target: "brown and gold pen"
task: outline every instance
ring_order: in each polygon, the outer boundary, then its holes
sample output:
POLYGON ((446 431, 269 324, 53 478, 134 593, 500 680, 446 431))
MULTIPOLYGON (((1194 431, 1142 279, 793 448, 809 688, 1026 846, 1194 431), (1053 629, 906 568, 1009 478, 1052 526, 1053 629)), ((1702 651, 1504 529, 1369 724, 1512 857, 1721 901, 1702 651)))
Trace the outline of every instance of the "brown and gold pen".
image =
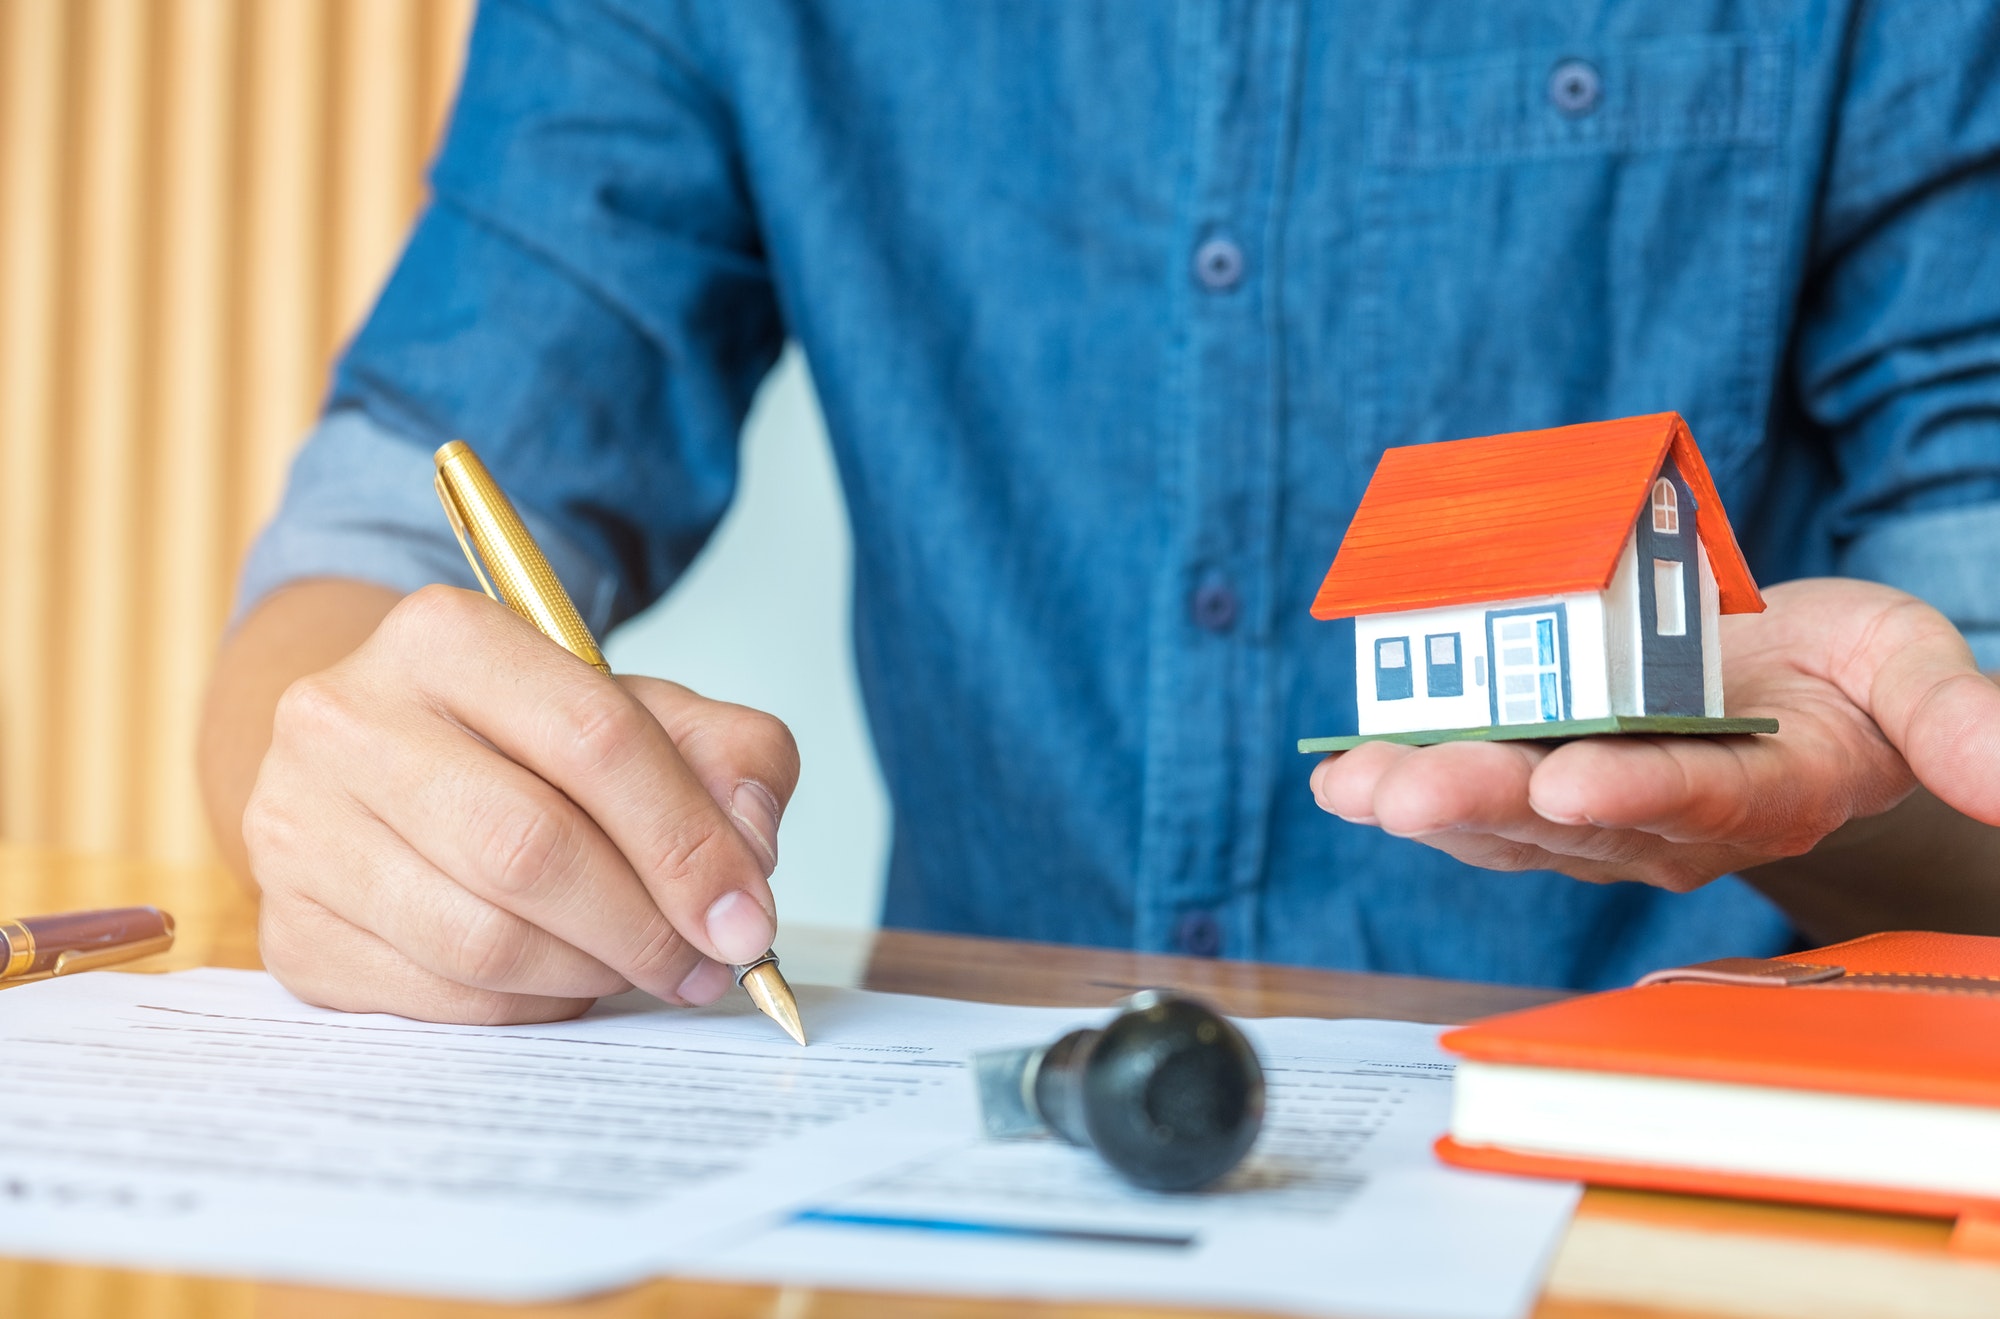
POLYGON ((111 966, 172 948, 175 926, 171 916, 155 907, 146 906, 46 915, 0 921, 0 987, 111 966))
MULTIPOLYGON (((589 630, 516 510, 475 453, 464 441, 454 440, 437 449, 435 456, 437 493, 475 575, 488 595, 520 614, 556 643, 609 676, 611 671, 589 630)), ((794 994, 779 971, 776 954, 768 950, 759 960, 730 969, 757 1007, 803 1046, 806 1041, 794 994)))

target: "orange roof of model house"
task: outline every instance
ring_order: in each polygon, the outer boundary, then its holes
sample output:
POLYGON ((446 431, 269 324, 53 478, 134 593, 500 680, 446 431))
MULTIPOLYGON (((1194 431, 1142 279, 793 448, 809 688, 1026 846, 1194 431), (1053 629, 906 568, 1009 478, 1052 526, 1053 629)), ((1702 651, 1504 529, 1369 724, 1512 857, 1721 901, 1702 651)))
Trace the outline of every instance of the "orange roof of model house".
POLYGON ((1697 503, 1696 524, 1717 581, 1721 613, 1755 613, 1765 608, 1709 474, 1682 417, 1672 412, 1542 430, 1394 448, 1385 451, 1311 610, 1318 619, 1605 590, 1669 450, 1697 503))

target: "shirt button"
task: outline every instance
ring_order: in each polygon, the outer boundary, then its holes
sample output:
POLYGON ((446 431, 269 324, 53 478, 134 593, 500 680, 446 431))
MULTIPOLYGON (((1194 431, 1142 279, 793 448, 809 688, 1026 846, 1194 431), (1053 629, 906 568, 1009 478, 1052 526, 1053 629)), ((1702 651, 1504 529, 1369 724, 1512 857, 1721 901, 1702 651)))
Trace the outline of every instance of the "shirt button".
POLYGON ((1194 591, 1191 602, 1191 613, 1196 624, 1204 630, 1217 634, 1226 633, 1234 626, 1239 614, 1239 598, 1236 591, 1227 581, 1216 576, 1202 581, 1194 591))
POLYGON ((1212 292, 1226 291, 1239 283, 1244 270, 1245 260, 1242 249, 1228 238, 1216 237, 1203 242, 1195 253, 1194 272, 1201 285, 1212 292))
POLYGON ((1215 957, 1220 953, 1222 945, 1222 931, 1216 916, 1211 911, 1199 910, 1185 913, 1178 920, 1174 934, 1175 944, 1184 954, 1199 957, 1215 957))
POLYGON ((1570 59, 1559 62, 1550 74, 1547 90, 1548 98, 1555 108, 1567 116, 1578 117, 1592 113, 1601 99, 1601 77, 1595 66, 1584 60, 1570 59))

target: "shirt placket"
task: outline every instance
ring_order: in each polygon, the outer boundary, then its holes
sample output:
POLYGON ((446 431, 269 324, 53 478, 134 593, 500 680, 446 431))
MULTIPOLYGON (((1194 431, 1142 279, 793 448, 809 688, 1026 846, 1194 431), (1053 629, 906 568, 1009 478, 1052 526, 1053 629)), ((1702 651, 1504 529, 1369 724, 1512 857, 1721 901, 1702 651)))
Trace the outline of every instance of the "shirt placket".
POLYGON ((1300 15, 1296 0, 1243 3, 1189 0, 1182 5, 1178 73, 1190 107, 1170 319, 1171 337, 1161 398, 1162 490, 1166 539, 1152 597, 1146 783, 1136 909, 1138 947, 1206 956, 1252 954, 1271 802, 1281 745, 1273 625, 1282 449, 1279 239, 1296 116, 1300 15))

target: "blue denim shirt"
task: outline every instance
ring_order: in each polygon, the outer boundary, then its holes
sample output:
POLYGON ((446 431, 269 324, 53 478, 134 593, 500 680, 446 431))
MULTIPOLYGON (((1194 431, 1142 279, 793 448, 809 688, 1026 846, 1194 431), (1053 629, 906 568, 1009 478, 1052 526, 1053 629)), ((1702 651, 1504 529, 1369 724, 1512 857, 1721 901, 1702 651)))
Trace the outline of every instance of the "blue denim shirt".
POLYGON ((1671 409, 1687 416, 1762 581, 1837 570, 1895 582, 1934 600, 2000 660, 2000 503, 2000 11, 1988 4, 1863 5, 1844 0, 1216 2, 488 0, 428 206, 382 299, 340 363, 323 424, 246 571, 245 602, 300 575, 352 575, 403 587, 463 574, 428 487, 426 449, 464 435, 527 506, 600 629, 631 615, 673 585, 731 500, 744 409, 789 334, 809 356, 853 517, 857 658, 896 821, 885 918, 894 925, 1507 981, 1604 986, 1661 964, 1780 949, 1796 937, 1778 912, 1733 878, 1691 894, 1479 870, 1318 812, 1292 740, 1354 727, 1351 632, 1306 610, 1383 447, 1671 409))

